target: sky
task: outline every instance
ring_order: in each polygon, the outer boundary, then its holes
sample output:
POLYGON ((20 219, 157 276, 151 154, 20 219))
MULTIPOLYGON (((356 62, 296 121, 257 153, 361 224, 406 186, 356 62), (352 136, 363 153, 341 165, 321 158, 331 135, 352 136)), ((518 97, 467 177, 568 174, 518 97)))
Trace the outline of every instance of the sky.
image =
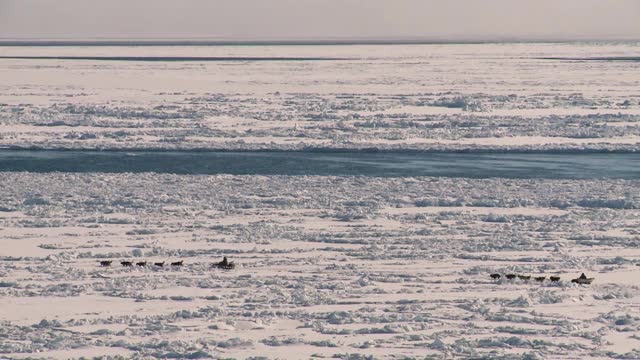
POLYGON ((640 39, 640 0, 0 0, 0 39, 91 39, 96 38, 119 39, 134 39, 201 38, 231 40, 294 39, 457 39, 640 39))

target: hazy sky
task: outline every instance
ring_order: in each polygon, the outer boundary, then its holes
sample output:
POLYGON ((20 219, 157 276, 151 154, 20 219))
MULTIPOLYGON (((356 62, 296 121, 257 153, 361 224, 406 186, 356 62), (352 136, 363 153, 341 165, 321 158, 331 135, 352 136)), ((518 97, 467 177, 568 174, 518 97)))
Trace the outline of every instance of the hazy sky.
POLYGON ((625 38, 640 39, 640 0, 0 0, 0 38, 178 38, 201 37, 224 39, 293 39, 438 37, 449 38, 625 38))

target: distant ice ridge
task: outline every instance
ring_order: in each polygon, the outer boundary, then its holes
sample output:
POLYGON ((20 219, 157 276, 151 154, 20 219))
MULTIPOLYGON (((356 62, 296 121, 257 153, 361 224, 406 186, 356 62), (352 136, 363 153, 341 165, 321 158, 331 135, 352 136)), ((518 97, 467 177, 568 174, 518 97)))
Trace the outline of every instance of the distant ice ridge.
POLYGON ((585 150, 637 151, 640 143, 640 104, 631 105, 629 100, 614 102, 609 99, 589 99, 573 94, 565 97, 540 94, 523 97, 515 95, 506 96, 446 94, 418 94, 395 96, 360 94, 311 95, 307 94, 272 94, 258 98, 248 95, 213 94, 197 98, 159 94, 159 99, 144 105, 128 105, 55 103, 49 106, 7 105, 0 107, 1 146, 26 148, 121 149, 210 149, 255 150, 259 149, 298 150, 309 148, 451 150, 585 150))
MULTIPOLYGON (((640 78, 636 63, 599 61, 585 62, 567 61, 563 58, 586 58, 592 54, 611 59, 637 50, 634 43, 575 43, 571 44, 484 44, 424 46, 212 47, 155 47, 153 55, 166 58, 196 56, 262 57, 275 54, 296 58, 316 58, 331 53, 350 61, 244 63, 240 62, 174 63, 122 61, 118 62, 5 59, 0 66, 5 76, 0 90, 0 146, 47 148, 262 149, 298 150, 310 148, 461 150, 604 150, 637 151, 640 143, 640 78)), ((90 56, 85 48, 19 48, 0 48, 2 56, 90 56)), ((109 51, 123 57, 149 56, 147 48, 116 47, 109 51)))

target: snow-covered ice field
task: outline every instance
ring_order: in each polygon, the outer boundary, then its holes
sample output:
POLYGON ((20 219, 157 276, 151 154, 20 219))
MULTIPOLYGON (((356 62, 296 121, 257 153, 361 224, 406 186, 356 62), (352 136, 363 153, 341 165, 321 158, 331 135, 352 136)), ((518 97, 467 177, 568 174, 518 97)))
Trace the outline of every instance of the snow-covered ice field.
POLYGON ((486 356, 491 357, 587 358, 640 357, 640 287, 639 181, 625 180, 538 180, 329 177, 185 176, 155 174, 51 174, 1 173, 2 186, 0 288, 1 300, 0 352, 9 357, 31 356, 56 357, 120 354, 124 356, 244 358, 257 355, 273 358, 343 357, 372 356, 377 358, 486 356), (99 259, 142 261, 186 261, 183 268, 98 267, 99 259), (563 277, 560 283, 489 279, 492 272, 563 277), (241 266, 233 271, 211 270, 210 265, 226 255, 241 266), (591 286, 570 284, 583 271, 597 279, 591 286))
POLYGON ((227 46, 191 47, 0 47, 0 57, 23 56, 233 57, 257 57, 338 58, 342 60, 288 61, 128 61, 0 59, 0 146, 62 148, 133 148, 302 149, 307 147, 454 149, 638 149, 640 137, 640 61, 627 59, 639 56, 639 43, 571 43, 567 44, 514 44, 379 46, 227 46), (607 57, 615 60, 555 60, 550 57, 586 59, 607 57))
MULTIPOLYGON (((0 358, 277 358, 406 359, 410 358, 571 359, 640 358, 640 179, 539 179, 339 176, 179 175, 152 173, 52 173, 0 172, 0 358), (490 279, 491 273, 547 276, 546 281, 490 279), (210 267, 225 255, 239 266, 230 272, 210 267), (584 272, 596 280, 590 285, 573 284, 570 280, 584 272), (119 261, 150 262, 147 266, 122 267, 119 261), (168 262, 184 260, 183 267, 169 267, 168 262), (111 267, 99 267, 101 260, 114 260, 111 267), (561 276, 561 282, 550 282, 548 276, 561 276), (161 269, 150 264, 167 261, 161 269)), ((577 43, 573 44, 493 44, 388 46, 154 47, 0 47, 0 56, 107 56, 310 57, 315 61, 141 61, 0 59, 0 147, 50 149, 261 149, 300 150, 309 148, 467 150, 639 151, 640 147, 640 62, 621 57, 638 57, 640 43, 577 43)))

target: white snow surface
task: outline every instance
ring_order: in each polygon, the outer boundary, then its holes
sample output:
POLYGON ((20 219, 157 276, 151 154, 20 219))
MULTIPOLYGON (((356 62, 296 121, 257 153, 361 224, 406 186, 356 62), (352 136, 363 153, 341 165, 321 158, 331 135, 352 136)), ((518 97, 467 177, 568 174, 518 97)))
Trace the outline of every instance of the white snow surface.
POLYGON ((566 44, 516 44, 361 46, 220 46, 198 47, 0 47, 0 56, 80 56, 303 57, 347 59, 332 61, 249 61, 193 62, 0 59, 0 146, 47 148, 287 149, 321 148, 442 149, 517 149, 544 150, 587 149, 638 150, 640 137, 640 61, 590 61, 541 59, 548 58, 639 57, 639 43, 570 43, 566 44))
POLYGON ((173 358, 312 358, 469 358, 638 358, 640 354, 640 289, 637 280, 640 275, 640 182, 627 180, 540 180, 270 176, 190 176, 151 174, 64 174, 0 173, 0 196, 0 303, 0 357, 64 358, 86 356, 173 358), (561 275, 560 283, 489 279, 492 272, 542 276, 561 275), (183 268, 121 267, 118 261, 171 261, 184 260, 183 268), (225 255, 240 266, 227 272, 209 268, 225 255), (576 285, 569 281, 584 272, 596 279, 592 285, 576 285), (114 259, 112 267, 98 267, 98 260, 114 259))
MULTIPOLYGON (((411 177, 397 178, 310 176, 195 176, 162 174, 48 173, 0 173, 0 358, 269 358, 410 359, 414 358, 567 359, 640 358, 640 180, 537 180, 411 177), (562 277, 560 282, 490 279, 491 273, 562 277), (124 261, 184 261, 184 267, 120 267, 124 261), (239 265, 232 272, 210 268, 225 256, 239 265), (592 285, 573 284, 570 280, 584 272, 595 279, 592 285), (99 267, 100 260, 114 260, 112 267, 99 267)), ((0 59, 0 147, 56 149, 256 149, 359 148, 446 150, 640 150, 640 61, 549 60, 540 58, 639 57, 639 43, 574 43, 570 44, 517 44, 362 46, 81 47, 0 47, 0 56, 147 56, 334 57, 348 60, 314 61, 274 61, 170 62, 0 59)))

